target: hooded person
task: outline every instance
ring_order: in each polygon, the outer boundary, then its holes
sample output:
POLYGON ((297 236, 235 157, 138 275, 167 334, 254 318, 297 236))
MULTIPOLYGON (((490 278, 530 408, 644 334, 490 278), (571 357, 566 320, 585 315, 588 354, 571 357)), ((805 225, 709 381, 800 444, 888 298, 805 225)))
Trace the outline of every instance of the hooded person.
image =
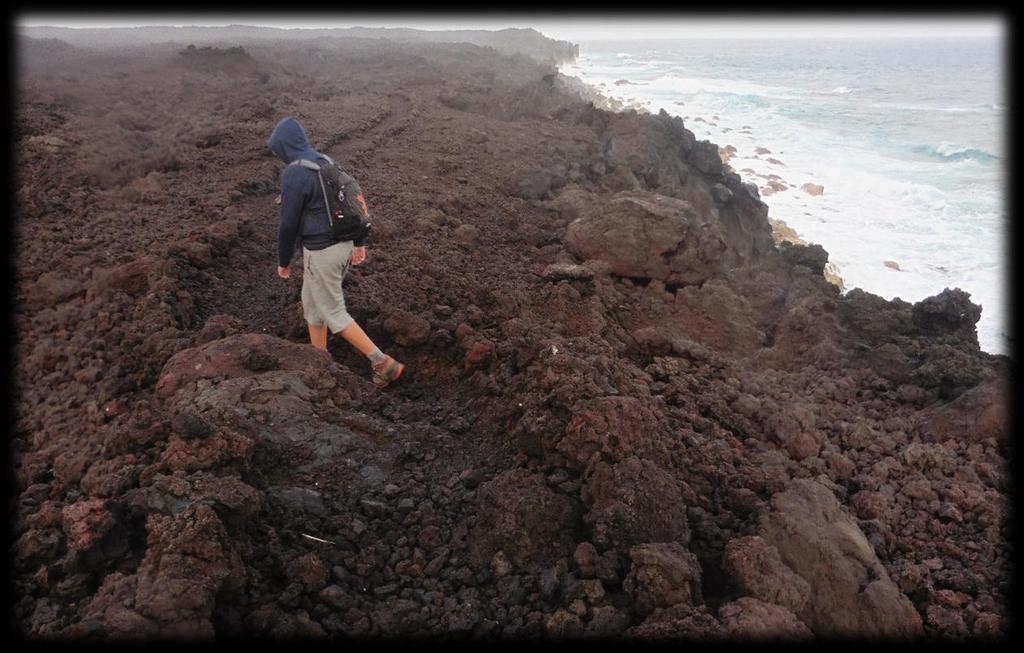
POLYGON ((332 236, 327 206, 318 173, 312 169, 293 164, 301 160, 326 164, 326 158, 310 146, 305 129, 294 117, 286 117, 277 124, 267 143, 268 147, 286 166, 281 175, 280 218, 278 233, 278 277, 290 279, 289 267, 297 241, 301 243, 303 258, 302 306, 312 345, 326 351, 328 330, 341 336, 370 360, 373 371, 373 383, 382 388, 400 378, 405 366, 379 349, 346 310, 342 285, 350 265, 361 265, 367 257, 365 242, 335 241, 332 236))

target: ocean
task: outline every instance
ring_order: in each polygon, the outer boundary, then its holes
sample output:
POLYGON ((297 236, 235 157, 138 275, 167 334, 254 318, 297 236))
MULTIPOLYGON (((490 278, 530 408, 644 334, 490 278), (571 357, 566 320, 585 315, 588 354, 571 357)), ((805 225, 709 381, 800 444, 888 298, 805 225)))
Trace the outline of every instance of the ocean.
POLYGON ((823 245, 847 290, 857 287, 886 298, 915 302, 950 288, 959 287, 983 308, 977 331, 983 351, 1008 354, 1008 270, 1009 236, 1005 203, 1006 123, 1008 119, 1002 42, 988 39, 905 39, 885 40, 795 40, 583 41, 577 61, 562 65, 561 71, 597 88, 603 95, 654 113, 662 109, 680 117, 697 138, 709 140, 732 153, 728 163, 744 180, 757 183, 772 218, 783 220, 805 240, 823 245))

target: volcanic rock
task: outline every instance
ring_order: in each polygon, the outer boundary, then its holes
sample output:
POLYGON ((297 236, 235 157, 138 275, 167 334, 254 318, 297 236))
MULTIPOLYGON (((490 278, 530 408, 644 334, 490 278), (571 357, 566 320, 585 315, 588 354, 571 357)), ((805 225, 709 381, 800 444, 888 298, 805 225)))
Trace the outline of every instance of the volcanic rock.
POLYGON ((101 499, 87 499, 67 506, 63 509, 64 531, 67 536, 68 546, 73 549, 80 551, 88 550, 97 544, 113 527, 115 522, 113 517, 101 499))
POLYGON ((807 581, 798 575, 783 562, 777 549, 756 535, 731 539, 726 546, 723 567, 734 580, 739 591, 744 594, 766 603, 784 607, 794 613, 801 613, 810 598, 810 587, 807 581))
POLYGON ((808 627, 802 622, 788 609, 749 597, 743 597, 719 608, 718 615, 723 627, 730 637, 741 640, 763 641, 768 640, 806 640, 813 639, 813 635, 808 627))
POLYGON ((651 542, 677 542, 685 546, 689 541, 690 535, 685 504, 676 480, 651 461, 632 457, 613 465, 602 462, 596 465, 589 479, 589 510, 583 519, 592 528, 594 544, 601 548, 614 548, 625 551, 634 545, 651 542))
POLYGON ((591 212, 587 208, 578 212, 582 216, 569 225, 565 238, 570 251, 584 259, 597 258, 609 263, 614 274, 640 278, 655 278, 670 283, 699 283, 720 269, 727 244, 716 226, 695 213, 688 202, 658 195, 651 199, 623 192, 610 202, 591 212))
POLYGON ((909 600, 890 579, 856 522, 844 511, 830 490, 813 480, 797 478, 787 490, 772 496, 772 511, 763 518, 760 529, 760 538, 777 549, 782 562, 808 583, 811 597, 797 615, 819 637, 849 636, 854 633, 870 637, 908 638, 921 636, 922 620, 909 600))
POLYGON ((579 517, 579 509, 573 500, 548 488, 543 477, 520 469, 513 469, 499 474, 479 487, 479 523, 474 529, 471 540, 471 551, 478 566, 489 565, 494 555, 500 550, 516 568, 548 564, 571 553, 572 535, 579 517))
POLYGON ((672 542, 638 545, 629 550, 632 566, 623 583, 624 590, 632 596, 637 613, 645 616, 660 607, 668 607, 681 603, 689 605, 699 602, 701 595, 701 570, 697 558, 680 544, 672 542))

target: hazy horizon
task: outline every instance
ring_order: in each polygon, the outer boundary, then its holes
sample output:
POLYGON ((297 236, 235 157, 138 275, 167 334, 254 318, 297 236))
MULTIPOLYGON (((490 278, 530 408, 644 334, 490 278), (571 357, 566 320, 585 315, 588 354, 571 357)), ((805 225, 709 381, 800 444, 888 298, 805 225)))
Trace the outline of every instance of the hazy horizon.
POLYGON ((1000 16, 978 16, 968 17, 933 15, 866 18, 859 16, 845 18, 841 16, 788 18, 749 16, 738 18, 688 17, 680 14, 621 16, 582 15, 572 19, 537 16, 480 17, 474 15, 439 17, 412 14, 405 18, 383 17, 371 15, 309 15, 293 18, 253 15, 190 17, 170 15, 162 17, 134 16, 84 16, 72 14, 54 15, 27 13, 16 20, 18 27, 111 28, 144 27, 226 27, 230 25, 284 29, 379 28, 406 28, 433 31, 470 29, 475 30, 497 30, 511 28, 532 28, 551 38, 576 42, 648 39, 767 39, 782 38, 807 39, 951 38, 983 38, 1002 39, 1005 33, 1005 19, 1000 16))

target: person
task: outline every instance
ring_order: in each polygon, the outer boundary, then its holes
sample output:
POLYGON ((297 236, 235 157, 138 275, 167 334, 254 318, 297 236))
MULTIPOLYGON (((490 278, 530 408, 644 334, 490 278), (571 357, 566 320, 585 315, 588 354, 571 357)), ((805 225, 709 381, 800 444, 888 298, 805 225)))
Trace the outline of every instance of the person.
POLYGON ((304 317, 308 325, 311 345, 326 351, 328 332, 338 334, 369 359, 373 372, 373 383, 381 388, 397 381, 406 366, 380 350, 346 310, 342 284, 350 265, 361 265, 367 258, 365 242, 333 241, 327 207, 317 172, 292 163, 299 160, 321 161, 325 158, 311 147, 304 127, 294 117, 286 117, 277 124, 267 142, 268 147, 286 166, 281 175, 280 218, 278 233, 278 276, 286 280, 290 278, 289 266, 294 253, 297 238, 301 240, 303 255, 303 279, 301 295, 304 317))

